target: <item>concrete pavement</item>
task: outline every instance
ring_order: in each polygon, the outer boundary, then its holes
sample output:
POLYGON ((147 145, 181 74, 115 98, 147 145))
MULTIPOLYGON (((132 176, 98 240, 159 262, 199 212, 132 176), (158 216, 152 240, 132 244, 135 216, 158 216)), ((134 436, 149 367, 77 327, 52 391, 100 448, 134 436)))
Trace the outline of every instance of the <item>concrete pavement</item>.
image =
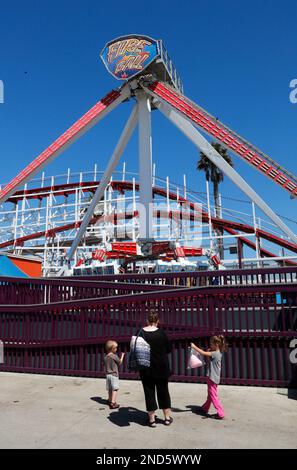
MULTIPOLYGON (((288 398, 287 391, 273 388, 230 386, 219 386, 219 394, 226 413, 226 419, 222 421, 207 419, 194 413, 196 406, 202 404, 206 395, 206 385, 194 384, 170 383, 170 389, 172 398, 174 423, 169 427, 165 427, 160 420, 155 430, 143 425, 146 418, 142 388, 140 381, 121 380, 121 387, 118 401, 122 404, 120 410, 110 410, 105 403, 106 393, 104 379, 94 379, 24 374, 6 373, 1 372, 0 380, 0 448, 56 448, 90 448, 94 449, 131 448, 189 449, 220 448, 297 448, 297 399, 288 398)), ((162 412, 158 410, 158 418, 162 418, 162 412)))

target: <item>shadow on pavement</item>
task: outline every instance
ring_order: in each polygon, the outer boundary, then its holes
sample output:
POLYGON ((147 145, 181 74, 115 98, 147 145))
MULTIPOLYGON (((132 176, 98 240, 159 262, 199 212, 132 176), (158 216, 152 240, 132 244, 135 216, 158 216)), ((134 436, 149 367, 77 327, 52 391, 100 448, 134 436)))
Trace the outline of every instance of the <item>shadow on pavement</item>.
POLYGON ((288 398, 290 399, 297 400, 297 389, 290 389, 289 387, 288 392, 288 398))
POLYGON ((211 418, 211 414, 210 416, 209 414, 204 412, 200 406, 194 405, 186 405, 186 408, 189 408, 189 412, 190 411, 195 414, 200 416, 204 418, 203 419, 211 418))
MULTIPOLYGON (((112 423, 116 425, 121 427, 130 426, 131 423, 135 423, 145 427, 148 416, 147 413, 136 408, 130 407, 120 407, 117 411, 111 412, 108 418, 112 423)), ((156 422, 159 421, 157 417, 156 422)))
POLYGON ((188 409, 187 410, 179 408, 171 407, 172 412, 177 413, 183 413, 191 411, 188 409))
POLYGON ((108 405, 108 400, 104 398, 100 397, 91 397, 90 399, 100 404, 104 405, 108 405))

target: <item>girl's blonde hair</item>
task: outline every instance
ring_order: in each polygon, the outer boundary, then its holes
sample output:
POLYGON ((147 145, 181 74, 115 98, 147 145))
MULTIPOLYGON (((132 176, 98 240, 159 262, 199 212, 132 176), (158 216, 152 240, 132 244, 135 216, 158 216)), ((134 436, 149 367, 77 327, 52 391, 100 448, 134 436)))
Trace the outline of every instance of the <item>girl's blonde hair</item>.
POLYGON ((117 342, 113 340, 110 340, 106 342, 105 347, 106 352, 109 353, 113 348, 118 346, 117 342))
POLYGON ((228 348, 228 346, 224 336, 222 335, 215 335, 210 338, 210 342, 213 344, 218 345, 220 352, 226 352, 228 348))

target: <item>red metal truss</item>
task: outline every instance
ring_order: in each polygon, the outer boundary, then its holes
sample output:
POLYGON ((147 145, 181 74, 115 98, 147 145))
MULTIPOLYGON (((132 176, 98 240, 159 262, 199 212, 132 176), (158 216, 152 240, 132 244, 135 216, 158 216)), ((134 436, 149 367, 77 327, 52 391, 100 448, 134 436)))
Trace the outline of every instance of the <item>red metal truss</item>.
POLYGON ((109 113, 115 106, 128 97, 130 93, 127 88, 123 87, 122 90, 113 90, 98 102, 45 150, 38 156, 0 191, 0 203, 5 201, 15 192, 17 188, 23 184, 46 165, 60 154, 83 134, 97 123, 101 119, 109 113))
POLYGON ((147 87, 153 94, 172 106, 187 118, 236 154, 246 162, 264 174, 277 184, 290 193, 292 197, 297 197, 297 177, 287 170, 283 168, 276 162, 227 127, 196 104, 191 101, 183 95, 175 91, 169 86, 162 82, 156 81, 147 87))
MULTIPOLYGON (((251 240, 244 237, 238 237, 238 238, 241 242, 255 251, 256 251, 256 244, 251 241, 251 240)), ((277 255, 261 247, 259 249, 261 256, 271 258, 277 257, 277 255)), ((227 232, 232 235, 238 235, 238 232, 229 227, 225 227, 226 232, 227 232)), ((285 264, 288 266, 297 266, 297 263, 289 260, 284 260, 285 264)), ((284 261, 282 260, 278 262, 282 263, 284 261)))
POLYGON ((285 239, 283 239, 270 233, 257 228, 256 233, 260 238, 263 238, 267 240, 291 251, 297 253, 297 245, 285 239))
POLYGON ((111 244, 112 248, 111 252, 116 253, 131 256, 135 256, 137 253, 137 246, 135 242, 112 242, 111 244))
MULTIPOLYGON (((46 231, 37 232, 30 234, 14 239, 9 240, 5 242, 0 243, 0 248, 4 248, 15 245, 16 246, 22 246, 27 241, 36 239, 44 237, 54 238, 56 234, 62 232, 70 230, 77 228, 81 225, 82 221, 77 221, 79 222, 74 222, 60 226, 55 227, 51 228, 46 231)), ((106 222, 116 222, 116 220, 133 218, 138 213, 134 213, 129 213, 111 214, 104 216, 94 216, 90 221, 90 225, 94 225, 96 223, 105 221, 106 222)))
MULTIPOLYGON (((159 259, 171 260, 180 257, 203 256, 203 248, 187 247, 185 246, 181 247, 177 247, 173 250, 171 247, 171 243, 167 241, 154 241, 152 244, 152 250, 151 254, 153 257, 157 255, 159 259)), ((111 245, 111 250, 99 249, 95 250, 92 254, 92 258, 99 261, 103 261, 105 259, 124 259, 134 257, 138 255, 137 249, 138 245, 136 242, 113 242, 111 245)), ((83 260, 79 260, 76 266, 80 266, 83 262, 83 260)))
MULTIPOLYGON (((153 241, 152 244, 152 251, 151 255, 154 256, 164 255, 159 258, 173 259, 179 257, 202 256, 203 252, 202 248, 190 247, 185 246, 181 247, 178 247, 173 250, 171 247, 171 243, 167 241, 153 241)), ((137 248, 138 244, 135 242, 112 242, 110 251, 106 251, 102 249, 99 249, 94 252, 92 258, 101 261, 106 257, 107 259, 116 258, 122 258, 133 257, 137 256, 137 248)))

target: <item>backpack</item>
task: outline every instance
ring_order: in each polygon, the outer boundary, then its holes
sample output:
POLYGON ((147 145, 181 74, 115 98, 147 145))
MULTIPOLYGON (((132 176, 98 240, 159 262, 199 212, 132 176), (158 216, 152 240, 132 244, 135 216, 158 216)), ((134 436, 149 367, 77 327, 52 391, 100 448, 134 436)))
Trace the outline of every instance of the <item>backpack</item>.
POLYGON ((150 367, 150 346, 140 334, 143 330, 141 328, 136 336, 132 336, 130 343, 129 364, 129 371, 139 371, 150 367))

